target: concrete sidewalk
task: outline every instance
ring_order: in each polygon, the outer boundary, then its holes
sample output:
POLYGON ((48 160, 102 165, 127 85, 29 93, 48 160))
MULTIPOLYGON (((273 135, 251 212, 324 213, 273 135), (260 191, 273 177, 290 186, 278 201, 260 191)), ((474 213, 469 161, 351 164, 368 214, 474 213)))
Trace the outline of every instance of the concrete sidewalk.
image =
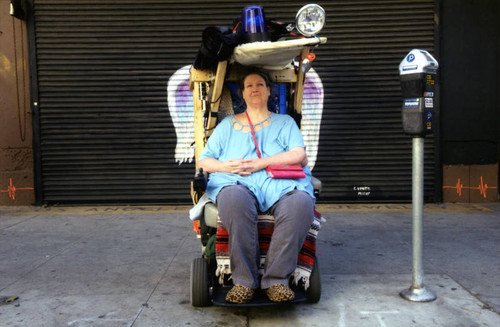
POLYGON ((322 298, 318 304, 301 304, 251 309, 214 307, 192 308, 189 298, 189 274, 191 261, 201 255, 200 241, 196 239, 187 216, 187 207, 0 207, 0 297, 16 295, 19 299, 10 304, 0 305, 0 326, 288 326, 492 326, 500 326, 500 217, 500 203, 489 205, 427 205, 424 217, 424 261, 426 285, 437 294, 437 300, 429 303, 413 303, 402 299, 398 293, 411 285, 411 205, 324 205, 319 208, 326 220, 319 235, 318 253, 322 278, 322 298))

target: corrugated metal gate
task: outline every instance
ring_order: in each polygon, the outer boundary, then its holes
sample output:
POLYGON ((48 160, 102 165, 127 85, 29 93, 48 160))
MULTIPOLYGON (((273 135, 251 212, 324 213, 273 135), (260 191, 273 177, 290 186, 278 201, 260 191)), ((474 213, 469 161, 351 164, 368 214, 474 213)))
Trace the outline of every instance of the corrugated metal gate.
MULTIPOLYGON (((194 165, 191 161, 189 100, 183 67, 192 63, 201 41, 201 33, 207 25, 231 26, 245 4, 232 1, 150 1, 34 0, 34 26, 37 82, 35 123, 40 132, 35 139, 35 150, 39 156, 38 203, 161 203, 190 202, 189 181, 194 173, 194 165), (176 91, 181 100, 174 103, 168 99, 167 86, 176 91)), ((323 201, 394 201, 411 199, 411 138, 402 135, 400 117, 401 97, 397 67, 404 56, 413 48, 422 48, 434 53, 434 0, 411 1, 338 1, 318 2, 328 12, 327 24, 322 36, 328 37, 328 43, 318 49, 315 67, 322 81, 325 94, 318 152, 314 173, 324 184, 323 201)), ((300 1, 262 1, 267 17, 292 22, 296 12, 304 3, 300 1)), ((435 181, 434 167, 436 155, 432 137, 426 140, 425 168, 425 193, 428 198, 434 197, 435 181)))

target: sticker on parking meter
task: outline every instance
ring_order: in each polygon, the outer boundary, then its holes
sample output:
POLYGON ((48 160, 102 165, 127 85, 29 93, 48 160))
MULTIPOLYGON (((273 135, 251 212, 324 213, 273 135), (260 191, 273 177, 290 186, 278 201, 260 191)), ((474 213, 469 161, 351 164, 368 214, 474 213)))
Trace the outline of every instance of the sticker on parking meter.
POLYGON ((416 70, 418 67, 418 65, 406 65, 402 67, 403 71, 416 70))
POLYGON ((420 98, 407 98, 406 100, 405 98, 404 107, 406 109, 418 109, 420 106, 420 98))
POLYGON ((412 53, 410 53, 407 57, 407 61, 410 62, 411 62, 415 59, 415 55, 412 53))
POLYGON ((426 129, 429 130, 432 128, 432 112, 426 112, 426 129))
POLYGON ((425 101, 425 108, 431 108, 435 107, 433 105, 433 98, 426 98, 424 99, 425 101))

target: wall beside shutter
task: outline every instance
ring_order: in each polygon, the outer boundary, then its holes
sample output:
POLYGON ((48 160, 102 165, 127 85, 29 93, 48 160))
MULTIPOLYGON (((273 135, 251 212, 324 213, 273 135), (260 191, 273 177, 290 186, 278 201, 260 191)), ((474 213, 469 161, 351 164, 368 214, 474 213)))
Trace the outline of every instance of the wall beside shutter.
MULTIPOLYGON (((192 135, 189 97, 186 66, 193 62, 205 27, 212 25, 230 26, 245 4, 232 1, 152 1, 34 0, 36 66, 39 107, 39 137, 35 139, 40 156, 41 201, 48 204, 119 203, 190 203, 189 182, 194 173, 190 144, 192 135), (175 89, 177 102, 169 101, 168 86, 175 89)), ((313 173, 323 181, 322 202, 355 201, 409 201, 411 197, 411 139, 402 134, 400 119, 401 97, 397 67, 407 52, 414 48, 422 48, 434 53, 434 1, 388 1, 337 1, 319 2, 328 14, 326 27, 322 35, 328 37, 328 43, 316 49, 317 58, 314 66, 323 86, 324 97, 317 157, 313 173)), ((292 22, 297 11, 304 3, 300 1, 262 1, 267 17, 292 22)), ((434 138, 426 137, 425 161, 425 195, 433 199, 435 184, 434 171, 435 157, 434 138)))

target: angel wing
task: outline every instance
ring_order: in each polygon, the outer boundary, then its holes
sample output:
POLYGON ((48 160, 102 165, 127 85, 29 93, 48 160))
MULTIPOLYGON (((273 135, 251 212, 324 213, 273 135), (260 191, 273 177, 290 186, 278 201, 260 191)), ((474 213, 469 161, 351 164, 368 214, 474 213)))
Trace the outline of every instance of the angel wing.
POLYGON ((175 160, 179 165, 183 163, 192 163, 194 156, 194 126, 193 103, 193 97, 189 87, 189 72, 191 65, 187 65, 177 70, 169 79, 167 88, 168 96, 168 106, 171 118, 174 125, 177 141, 175 151, 175 160))
POLYGON ((315 70, 311 68, 307 73, 304 88, 304 92, 302 108, 302 115, 301 130, 306 148, 306 152, 308 159, 308 165, 311 171, 313 170, 317 159, 321 122, 322 118, 324 95, 323 85, 319 76, 315 70))

